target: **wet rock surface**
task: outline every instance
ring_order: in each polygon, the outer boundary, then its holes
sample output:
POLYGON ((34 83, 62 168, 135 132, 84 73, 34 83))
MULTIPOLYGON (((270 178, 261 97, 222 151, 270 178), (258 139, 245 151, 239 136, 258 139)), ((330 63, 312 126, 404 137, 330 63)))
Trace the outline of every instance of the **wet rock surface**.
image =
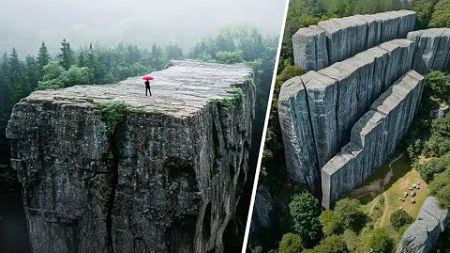
POLYGON ((14 108, 6 133, 12 142, 12 165, 17 171, 23 190, 24 204, 33 251, 38 252, 223 252, 222 235, 230 219, 234 215, 238 199, 246 180, 255 96, 252 70, 242 65, 226 65, 185 61, 173 63, 168 69, 152 73, 155 79, 151 82, 153 97, 145 97, 145 87, 142 80, 133 77, 116 85, 92 86, 76 86, 59 90, 37 91, 19 102, 14 108), (108 129, 109 121, 102 110, 113 102, 120 102, 126 105, 122 118, 112 134, 108 129))
POLYGON ((414 223, 410 225, 401 238, 397 250, 398 253, 426 253, 433 252, 440 234, 444 231, 445 227, 448 223, 448 210, 440 208, 438 201, 435 197, 430 196, 425 201, 414 223))
POLYGON ((332 19, 321 22, 316 26, 311 26, 307 28, 300 28, 292 38, 293 44, 294 60, 295 64, 306 70, 318 70, 345 59, 383 42, 398 38, 402 38, 406 37, 407 33, 414 29, 416 16, 415 12, 406 10, 402 10, 366 15, 358 15, 337 19, 332 19))
POLYGON ((424 83, 424 77, 414 71, 410 71, 386 90, 371 106, 369 111, 362 116, 354 125, 351 131, 351 141, 343 147, 340 153, 335 156, 323 166, 321 170, 322 188, 322 206, 326 208, 330 208, 334 202, 347 192, 353 189, 362 183, 372 174, 373 170, 382 165, 394 152, 396 147, 406 133, 413 119, 419 105, 424 83))

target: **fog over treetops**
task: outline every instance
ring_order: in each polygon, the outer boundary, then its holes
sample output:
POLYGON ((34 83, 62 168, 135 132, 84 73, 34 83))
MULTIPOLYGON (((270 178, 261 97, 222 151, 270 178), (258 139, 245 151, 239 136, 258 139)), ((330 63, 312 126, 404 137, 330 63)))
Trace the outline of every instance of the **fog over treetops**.
POLYGON ((62 38, 66 38, 75 48, 87 46, 90 42, 104 46, 114 46, 120 42, 128 42, 144 47, 149 47, 154 43, 164 44, 170 42, 174 42, 184 49, 188 49, 203 37, 215 32, 228 25, 243 24, 253 25, 264 34, 279 35, 284 12, 285 0, 143 0, 0 0, 0 52, 10 51, 13 46, 19 51, 21 57, 36 53, 41 41, 45 41, 51 53, 55 53, 59 49, 62 38))

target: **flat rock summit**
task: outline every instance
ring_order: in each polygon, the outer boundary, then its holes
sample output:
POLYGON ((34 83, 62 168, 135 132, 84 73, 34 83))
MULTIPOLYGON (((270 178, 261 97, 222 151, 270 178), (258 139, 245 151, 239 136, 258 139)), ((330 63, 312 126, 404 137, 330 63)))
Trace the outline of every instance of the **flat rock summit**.
POLYGON ((127 79, 116 84, 106 85, 80 85, 58 90, 45 90, 33 92, 29 97, 25 98, 26 101, 51 101, 54 103, 81 106, 89 106, 95 104, 103 104, 113 102, 123 102, 127 105, 142 112, 159 113, 177 117, 184 117, 189 116, 203 108, 210 100, 228 98, 232 96, 233 88, 239 88, 239 84, 252 79, 252 70, 242 65, 225 65, 195 61, 172 61, 166 70, 156 71, 151 74, 155 79, 151 81, 151 88, 153 96, 145 97, 145 91, 144 80, 138 77, 127 79))
POLYGON ((228 65, 190 61, 174 62, 167 69, 152 73, 154 79, 151 83, 153 96, 146 97, 144 81, 139 78, 131 78, 117 84, 78 86, 57 90, 36 91, 15 105, 6 132, 12 147, 11 162, 22 185, 23 200, 33 252, 77 252, 81 253, 108 252, 224 252, 223 235, 235 211, 247 177, 249 155, 255 107, 255 90, 252 70, 244 65, 228 65))

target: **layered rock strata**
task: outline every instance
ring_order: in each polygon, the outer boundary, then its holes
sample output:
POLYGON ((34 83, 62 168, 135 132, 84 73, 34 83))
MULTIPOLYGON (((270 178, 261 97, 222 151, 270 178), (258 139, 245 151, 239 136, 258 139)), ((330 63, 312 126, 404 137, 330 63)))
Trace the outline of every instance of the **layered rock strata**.
POLYGON ((394 152, 396 147, 406 133, 413 119, 419 104, 423 88, 423 83, 424 77, 414 71, 410 71, 386 90, 371 106, 369 111, 366 113, 356 122, 351 131, 351 141, 343 147, 340 153, 335 156, 323 166, 321 170, 322 190, 322 207, 329 208, 340 197, 362 183, 372 174, 373 170, 382 165, 394 152))
POLYGON ((406 10, 402 10, 368 15, 358 15, 337 19, 331 19, 306 28, 301 28, 294 34, 292 39, 293 45, 294 60, 295 64, 306 70, 319 70, 339 61, 341 61, 356 54, 357 53, 389 40, 406 37, 407 33, 414 29, 416 16, 415 12, 406 10))
POLYGON ((429 196, 425 201, 419 212, 418 216, 414 223, 410 225, 403 235, 398 245, 397 252, 400 253, 428 253, 433 252, 440 234, 444 231, 448 222, 448 210, 440 208, 438 201, 435 197, 429 196))
POLYGON ((412 41, 413 41, 415 50, 414 55, 414 61, 412 67, 420 73, 424 74, 429 72, 432 70, 444 70, 449 67, 450 61, 450 28, 432 28, 434 29, 421 30, 408 33, 407 38, 412 41))
POLYGON ((280 92, 278 109, 284 144, 288 171, 293 181, 304 182, 316 193, 320 192, 320 168, 339 151, 341 147, 349 141, 351 128, 354 124, 368 109, 372 102, 396 80, 410 69, 413 53, 412 41, 401 39, 383 43, 343 61, 334 64, 317 72, 311 71, 300 77, 296 77, 283 84, 280 92))
POLYGON ((252 70, 242 65, 222 65, 187 61, 174 63, 168 69, 151 74, 156 78, 151 82, 153 97, 145 97, 143 81, 136 78, 124 81, 116 85, 94 86, 76 86, 59 90, 36 91, 15 106, 7 130, 7 135, 12 141, 12 162, 22 185, 24 204, 33 252, 223 252, 222 235, 230 219, 234 214, 241 190, 246 180, 255 96, 252 70))

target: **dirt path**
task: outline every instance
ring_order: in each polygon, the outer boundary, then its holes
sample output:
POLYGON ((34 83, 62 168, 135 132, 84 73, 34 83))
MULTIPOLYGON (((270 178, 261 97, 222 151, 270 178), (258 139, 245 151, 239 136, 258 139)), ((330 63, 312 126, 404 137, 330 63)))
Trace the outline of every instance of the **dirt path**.
MULTIPOLYGON (((383 180, 383 190, 385 190, 384 187, 389 183, 393 176, 393 170, 392 165, 397 161, 403 156, 403 153, 400 154, 400 155, 389 163, 389 171, 386 175, 383 180)), ((388 196, 386 193, 386 191, 383 192, 384 202, 384 208, 380 223, 379 222, 379 226, 383 226, 383 225, 385 222, 387 216, 389 205, 389 201, 388 196)))
POLYGON ((384 222, 385 222, 389 206, 388 204, 389 198, 388 200, 388 196, 385 191, 383 194, 384 200, 384 205, 383 216, 382 214, 381 220, 379 226, 383 226, 384 222))

